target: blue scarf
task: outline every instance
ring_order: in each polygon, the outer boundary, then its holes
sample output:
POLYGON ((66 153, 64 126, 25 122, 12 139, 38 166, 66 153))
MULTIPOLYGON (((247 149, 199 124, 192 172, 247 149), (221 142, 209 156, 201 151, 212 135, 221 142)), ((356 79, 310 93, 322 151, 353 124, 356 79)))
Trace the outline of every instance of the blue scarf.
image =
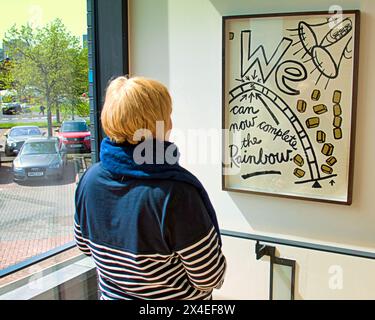
POLYGON ((216 214, 208 195, 205 189, 199 180, 191 173, 179 165, 178 160, 180 155, 177 146, 170 142, 154 140, 146 140, 142 145, 147 152, 141 153, 136 149, 138 145, 133 145, 127 142, 119 144, 114 143, 108 138, 104 138, 101 144, 100 159, 104 168, 113 174, 125 177, 144 179, 161 179, 178 181, 187 183, 195 187, 200 195, 218 235, 219 239, 219 244, 221 245, 220 231, 217 220, 216 214), (146 164, 142 162, 146 159, 146 164), (152 150, 149 152, 146 150, 152 150))

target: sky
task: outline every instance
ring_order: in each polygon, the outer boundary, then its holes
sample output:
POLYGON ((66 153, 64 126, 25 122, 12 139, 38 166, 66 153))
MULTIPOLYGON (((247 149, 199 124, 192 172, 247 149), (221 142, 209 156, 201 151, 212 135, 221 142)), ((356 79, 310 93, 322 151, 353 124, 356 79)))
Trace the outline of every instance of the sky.
POLYGON ((42 27, 56 18, 60 18, 67 28, 74 36, 78 36, 82 43, 82 35, 87 33, 87 23, 86 0, 0 0, 0 48, 6 31, 14 25, 19 26, 29 23, 34 27, 42 27))

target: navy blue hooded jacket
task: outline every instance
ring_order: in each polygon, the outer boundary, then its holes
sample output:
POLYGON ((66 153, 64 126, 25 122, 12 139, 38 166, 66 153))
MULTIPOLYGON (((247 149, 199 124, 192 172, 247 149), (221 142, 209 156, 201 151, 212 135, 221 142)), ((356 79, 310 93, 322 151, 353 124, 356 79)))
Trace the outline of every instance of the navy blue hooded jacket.
POLYGON ((220 236, 214 211, 196 178, 178 165, 137 165, 133 160, 134 146, 128 144, 118 145, 106 140, 102 142, 101 162, 92 166, 82 177, 76 191, 75 237, 77 245, 85 254, 93 256, 98 271, 101 299, 210 299, 214 288, 219 288, 223 282, 226 265, 221 249, 220 236))

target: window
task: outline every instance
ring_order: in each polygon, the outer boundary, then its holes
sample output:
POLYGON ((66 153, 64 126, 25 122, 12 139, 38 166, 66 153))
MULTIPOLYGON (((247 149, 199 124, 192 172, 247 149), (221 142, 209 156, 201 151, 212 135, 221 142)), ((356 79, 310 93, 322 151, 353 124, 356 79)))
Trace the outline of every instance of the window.
POLYGON ((86 122, 72 122, 68 121, 70 122, 64 122, 61 128, 61 132, 85 132, 89 131, 86 122))
POLYGON ((0 271, 36 256, 48 252, 73 241, 74 195, 77 179, 91 164, 91 140, 89 109, 89 74, 87 24, 87 0, 66 0, 62 2, 46 0, 17 0, 2 3, 1 11, 5 13, 0 20, 0 271))
POLYGON ((23 128, 15 128, 10 131, 9 137, 13 137, 28 136, 38 135, 42 135, 42 134, 41 130, 37 127, 25 127, 23 128))
POLYGON ((55 142, 51 142, 47 140, 37 141, 35 142, 30 139, 24 144, 24 146, 21 153, 20 151, 20 156, 33 155, 58 154, 58 150, 57 146, 55 142))

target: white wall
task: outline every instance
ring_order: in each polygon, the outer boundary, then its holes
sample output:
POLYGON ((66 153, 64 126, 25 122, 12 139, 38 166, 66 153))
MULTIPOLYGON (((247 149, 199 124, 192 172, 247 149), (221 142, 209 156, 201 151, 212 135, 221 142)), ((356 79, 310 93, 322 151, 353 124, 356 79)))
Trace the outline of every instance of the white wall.
MULTIPOLYGON (((185 158, 182 163, 200 178, 206 187, 218 214, 220 224, 223 229, 250 232, 320 243, 336 244, 340 246, 375 249, 375 211, 373 203, 375 172, 372 166, 375 162, 375 110, 374 106, 375 96, 375 62, 372 58, 375 47, 373 39, 375 32, 375 0, 335 0, 334 2, 325 0, 308 1, 294 0, 163 0, 133 0, 130 5, 131 55, 132 75, 141 75, 157 79, 165 83, 170 89, 174 102, 173 122, 176 129, 185 133, 194 128, 218 130, 221 128, 221 76, 222 72, 221 49, 222 16, 227 15, 318 10, 327 10, 331 4, 342 5, 344 9, 361 9, 361 35, 359 81, 353 204, 348 206, 320 203, 221 191, 221 163, 190 164, 185 158)), ((183 140, 179 145, 182 155, 200 153, 183 140)), ((219 139, 215 148, 219 161, 221 153, 221 144, 219 139)), ((335 256, 337 261, 344 264, 349 262, 335 256)))
MULTIPOLYGON (((375 300, 375 261, 353 257, 276 245, 278 256, 296 261, 295 300, 301 300, 350 299, 375 300)), ((226 279, 222 288, 214 291, 214 299, 269 299, 269 258, 263 258, 258 261, 255 255, 255 242, 227 237, 223 237, 223 250, 228 262, 226 279)), ((273 276, 280 278, 276 271, 273 276)), ((275 286, 274 290, 279 291, 275 286)))

